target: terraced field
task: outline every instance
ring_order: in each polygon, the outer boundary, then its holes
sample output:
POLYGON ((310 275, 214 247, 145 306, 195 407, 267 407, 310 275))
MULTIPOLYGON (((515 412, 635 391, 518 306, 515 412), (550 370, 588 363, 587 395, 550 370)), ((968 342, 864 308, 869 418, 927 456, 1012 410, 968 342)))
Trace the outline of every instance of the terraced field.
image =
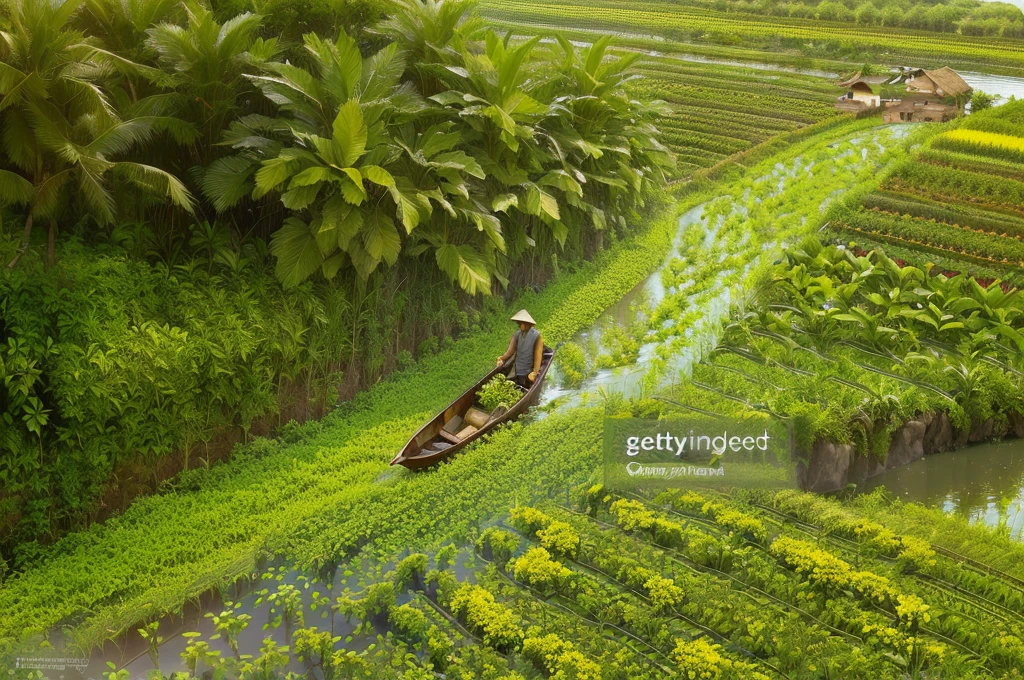
POLYGON ((899 260, 922 265, 931 262, 951 272, 970 272, 986 279, 998 278, 1020 283, 1024 264, 1024 154, 1019 150, 1024 143, 1024 103, 1016 102, 960 120, 952 130, 943 131, 888 176, 878 190, 864 197, 861 208, 844 215, 834 225, 841 235, 865 249, 881 244, 899 260))
POLYGON ((677 155, 679 175, 685 177, 698 170, 709 167, 782 133, 794 131, 804 126, 835 117, 834 100, 840 90, 823 78, 780 72, 773 73, 741 67, 689 62, 677 58, 662 56, 639 59, 632 70, 641 77, 630 84, 630 88, 637 96, 667 101, 671 111, 659 118, 658 126, 662 133, 661 138, 677 155))
POLYGON ((599 0, 584 3, 577 0, 548 0, 544 3, 525 0, 486 0, 483 4, 486 15, 497 20, 556 27, 581 27, 644 35, 683 36, 697 42, 724 42, 759 48, 777 47, 780 42, 844 44, 856 53, 855 59, 895 64, 919 61, 947 63, 954 67, 976 70, 991 68, 1012 69, 1024 66, 1024 48, 1019 40, 994 37, 980 37, 795 18, 770 17, 722 12, 665 1, 627 2, 620 0, 599 0))

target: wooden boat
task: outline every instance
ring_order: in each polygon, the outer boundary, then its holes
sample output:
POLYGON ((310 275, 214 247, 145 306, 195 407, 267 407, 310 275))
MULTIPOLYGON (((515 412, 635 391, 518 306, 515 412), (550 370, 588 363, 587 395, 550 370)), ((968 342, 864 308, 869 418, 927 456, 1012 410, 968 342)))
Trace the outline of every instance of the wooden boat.
POLYGON ((453 456, 470 443, 502 424, 518 418, 537 402, 554 354, 554 349, 544 346, 541 367, 534 383, 510 409, 501 412, 500 408, 489 414, 475 406, 476 394, 487 382, 501 372, 512 378, 514 357, 503 366, 494 368, 476 384, 420 429, 408 442, 397 456, 391 461, 391 465, 399 464, 411 469, 425 468, 453 456), (467 417, 480 423, 480 427, 475 427, 467 422, 467 417), (484 422, 478 421, 480 417, 487 418, 484 422))

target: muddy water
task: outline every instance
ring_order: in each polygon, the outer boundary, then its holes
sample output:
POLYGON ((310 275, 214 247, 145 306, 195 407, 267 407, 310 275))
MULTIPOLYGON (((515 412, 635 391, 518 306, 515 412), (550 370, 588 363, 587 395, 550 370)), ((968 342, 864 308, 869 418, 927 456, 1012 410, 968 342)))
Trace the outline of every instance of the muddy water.
POLYGON ((1015 539, 1024 541, 1024 440, 1011 440, 974 446, 957 451, 928 456, 912 464, 890 470, 866 483, 866 491, 883 485, 892 494, 906 501, 912 501, 958 515, 972 522, 1005 529, 1015 539))
MULTIPOLYGON (((198 639, 208 642, 211 649, 220 652, 221 659, 232 656, 233 652, 223 637, 219 635, 209 614, 219 614, 230 606, 236 616, 243 614, 252 617, 248 627, 239 634, 237 642, 239 653, 258 657, 267 637, 280 647, 291 642, 284 624, 278 620, 269 597, 282 586, 294 586, 301 594, 302 620, 292 626, 316 627, 322 631, 328 630, 345 640, 345 649, 358 652, 375 643, 377 635, 387 633, 386 626, 356 633, 357 619, 350 620, 329 608, 347 589, 358 595, 365 585, 380 580, 372 574, 386 574, 394 569, 394 563, 379 564, 364 561, 339 569, 330 581, 315 581, 302 572, 277 563, 246 582, 239 582, 222 594, 210 593, 186 607, 182 613, 161 618, 159 632, 164 642, 159 646, 158 665, 149 657, 147 642, 136 632, 126 635, 93 652, 85 669, 69 669, 61 674, 46 675, 55 680, 100 680, 109 662, 129 673, 129 680, 145 680, 156 667, 164 674, 189 670, 181 657, 188 643, 185 633, 201 633, 198 639), (315 596, 322 602, 315 609, 311 607, 315 596)), ((459 580, 474 581, 474 557, 467 549, 457 555, 454 571, 459 580)), ((77 655, 58 634, 50 637, 55 649, 52 656, 73 657, 77 655)), ((294 657, 286 670, 302 674, 309 669, 294 657)), ((397 597, 397 604, 404 604, 413 599, 407 592, 397 597)))

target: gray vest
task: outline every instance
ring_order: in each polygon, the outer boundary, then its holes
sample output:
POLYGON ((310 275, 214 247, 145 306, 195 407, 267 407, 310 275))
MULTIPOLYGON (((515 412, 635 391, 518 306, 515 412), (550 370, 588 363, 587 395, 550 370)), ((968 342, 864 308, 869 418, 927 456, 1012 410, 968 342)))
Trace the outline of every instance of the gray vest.
POLYGON ((534 362, 534 353, 537 341, 540 335, 536 328, 532 326, 524 336, 521 330, 515 332, 515 367, 516 375, 520 376, 529 374, 533 370, 534 362))

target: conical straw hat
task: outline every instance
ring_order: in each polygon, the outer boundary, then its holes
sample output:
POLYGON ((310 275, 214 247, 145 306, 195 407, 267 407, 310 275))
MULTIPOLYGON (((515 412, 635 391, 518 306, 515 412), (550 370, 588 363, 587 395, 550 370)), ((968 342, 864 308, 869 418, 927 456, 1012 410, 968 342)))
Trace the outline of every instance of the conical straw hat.
POLYGON ((536 323, 532 316, 528 313, 526 309, 522 309, 510 318, 513 321, 518 322, 522 321, 528 323, 532 325, 536 325, 536 323))

